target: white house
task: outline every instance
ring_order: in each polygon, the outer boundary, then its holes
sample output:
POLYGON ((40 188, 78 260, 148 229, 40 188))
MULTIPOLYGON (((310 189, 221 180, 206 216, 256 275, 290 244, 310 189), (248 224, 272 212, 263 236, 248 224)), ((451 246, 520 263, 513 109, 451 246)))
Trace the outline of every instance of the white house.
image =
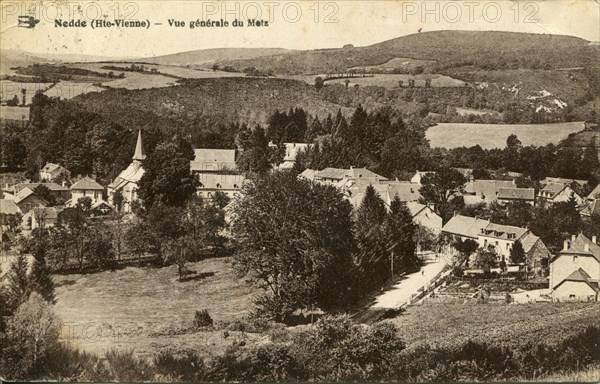
POLYGON ((70 187, 71 191, 71 198, 69 204, 70 206, 74 206, 80 198, 89 197, 91 200, 92 205, 102 200, 102 196, 104 191, 104 187, 91 178, 85 177, 75 183, 70 187))
POLYGON ((66 178, 70 178, 70 172, 59 164, 51 163, 47 163, 44 167, 39 170, 39 176, 40 180, 44 181, 53 181, 57 180, 62 177, 66 178))
POLYGON ((577 194, 568 184, 556 183, 548 183, 539 191, 538 196, 541 199, 545 200, 549 204, 561 202, 567 202, 573 197, 578 207, 583 205, 584 201, 582 197, 577 194))
POLYGON ((115 178, 108 186, 109 202, 114 205, 114 196, 117 191, 121 191, 123 198, 123 212, 131 212, 131 203, 138 200, 138 184, 145 172, 143 168, 142 163, 146 156, 144 154, 141 130, 139 130, 137 141, 132 163, 115 178))
POLYGON ((600 280, 600 247, 597 243, 597 237, 593 235, 591 240, 582 234, 577 236, 573 235, 570 240, 565 240, 563 248, 551 261, 550 266, 550 286, 552 298, 557 301, 598 301, 600 289, 598 285, 600 280))

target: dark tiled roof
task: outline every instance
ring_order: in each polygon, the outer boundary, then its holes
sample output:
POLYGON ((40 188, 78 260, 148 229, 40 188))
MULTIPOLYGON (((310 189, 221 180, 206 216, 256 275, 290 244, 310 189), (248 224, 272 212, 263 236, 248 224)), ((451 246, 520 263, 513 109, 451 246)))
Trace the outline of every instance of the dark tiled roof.
POLYGON ((498 199, 521 200, 535 200, 535 188, 500 188, 497 195, 498 199))

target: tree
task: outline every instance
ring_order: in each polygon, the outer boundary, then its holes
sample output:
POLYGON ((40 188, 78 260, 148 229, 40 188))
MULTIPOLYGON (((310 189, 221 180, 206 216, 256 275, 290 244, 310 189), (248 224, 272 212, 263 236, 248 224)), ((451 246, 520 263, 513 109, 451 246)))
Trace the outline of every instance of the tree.
POLYGON ((247 129, 238 133, 238 138, 235 140, 242 144, 243 153, 236 160, 237 167, 240 171, 248 173, 263 174, 271 169, 271 153, 275 151, 275 150, 269 147, 269 142, 262 127, 258 126, 254 130, 247 129))
POLYGON ((113 195, 112 200, 114 206, 117 213, 121 213, 122 212, 125 201, 122 191, 122 189, 117 189, 113 195))
POLYGON ((386 217, 386 211, 385 204, 372 185, 369 185, 366 190, 365 195, 361 204, 356 213, 355 236, 357 246, 357 250, 354 255, 354 262, 359 278, 357 280, 361 293, 366 293, 387 279, 390 275, 389 271, 390 259, 393 250, 389 249, 393 246, 388 244, 388 238, 384 224, 386 217))
POLYGON ((56 205, 56 202, 55 197, 47 186, 43 184, 38 184, 33 190, 34 193, 41 198, 47 201, 49 207, 56 205))
POLYGON ((56 300, 54 285, 51 274, 51 270, 47 264, 45 259, 45 255, 40 255, 35 257, 32 265, 29 283, 30 285, 30 291, 39 293, 49 304, 54 304, 56 300))
POLYGON ((522 244, 518 239, 513 245, 513 246, 510 252, 510 259, 513 264, 520 264, 525 262, 526 260, 526 254, 522 244))
POLYGON ((436 211, 446 222, 452 216, 451 207, 449 203, 450 198, 457 192, 461 192, 466 181, 463 175, 459 172, 451 168, 445 167, 439 167, 435 173, 429 173, 422 177, 421 184, 420 193, 422 197, 422 202, 427 203, 434 203, 436 211))
POLYGON ((29 287, 28 270, 28 263, 24 254, 20 253, 15 261, 7 273, 6 299, 8 306, 14 310, 27 300, 30 291, 29 287))
POLYGON ((58 340, 61 328, 61 322, 55 314, 51 305, 38 293, 34 292, 24 303, 20 305, 8 323, 6 335, 8 340, 8 344, 0 361, 0 371, 10 377, 26 378, 35 373, 43 372, 44 361, 51 356, 59 344, 58 340))
POLYGON ((463 241, 463 240, 459 238, 451 245, 460 253, 461 259, 457 261, 458 267, 464 263, 468 264, 468 259, 471 254, 477 250, 479 246, 477 242, 471 239, 467 239, 463 241))
POLYGON ((411 213, 405 203, 400 201, 399 197, 395 196, 390 205, 390 211, 386 219, 386 228, 385 232, 388 237, 388 250, 391 251, 394 259, 394 268, 396 272, 408 272, 413 270, 419 265, 419 260, 415 252, 416 248, 415 241, 416 227, 413 222, 411 213))
POLYGON ((498 266, 498 260, 497 262, 498 257, 496 253, 487 249, 480 248, 477 253, 474 262, 474 267, 479 269, 483 269, 485 272, 489 273, 490 269, 494 268, 498 266))
POLYGON ((181 207, 185 205, 186 201, 195 193, 198 183, 190 171, 190 162, 194 157, 192 149, 188 151, 180 145, 170 142, 158 144, 154 151, 145 159, 144 164, 145 173, 140 180, 138 193, 140 198, 143 202, 145 208, 148 209, 158 204, 181 207))
POLYGON ((353 243, 351 219, 352 207, 334 187, 321 185, 299 179, 291 172, 275 172, 244 186, 242 196, 234 201, 235 216, 231 225, 240 248, 234 257, 234 265, 239 274, 247 277, 266 291, 257 302, 259 312, 281 322, 297 308, 307 308, 314 304, 325 310, 345 307, 349 302, 352 293, 349 289, 353 281, 349 273, 352 269, 351 258, 353 243))
POLYGON ((318 92, 324 85, 324 81, 322 77, 316 77, 314 83, 315 88, 317 91, 318 92))
POLYGON ((27 149, 25 145, 22 140, 18 137, 14 136, 10 136, 2 139, 1 148, 1 156, 0 161, 5 164, 6 167, 10 169, 17 169, 21 168, 25 165, 25 161, 27 157, 27 149))

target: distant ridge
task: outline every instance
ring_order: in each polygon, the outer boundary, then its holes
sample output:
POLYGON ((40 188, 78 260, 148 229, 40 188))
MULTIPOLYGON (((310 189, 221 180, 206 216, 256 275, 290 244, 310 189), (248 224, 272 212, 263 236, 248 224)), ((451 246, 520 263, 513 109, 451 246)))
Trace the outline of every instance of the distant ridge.
POLYGON ((292 52, 294 51, 281 48, 215 48, 213 49, 207 49, 195 50, 161 56, 147 57, 126 60, 124 61, 132 62, 136 61, 164 65, 190 66, 207 65, 219 60, 251 59, 262 56, 267 56, 292 52))

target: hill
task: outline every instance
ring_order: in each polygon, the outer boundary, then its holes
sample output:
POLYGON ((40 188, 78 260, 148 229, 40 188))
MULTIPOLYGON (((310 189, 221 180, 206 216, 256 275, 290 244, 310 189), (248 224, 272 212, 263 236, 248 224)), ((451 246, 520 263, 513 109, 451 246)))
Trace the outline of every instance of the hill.
POLYGON ((299 81, 271 78, 236 77, 238 78, 212 78, 180 80, 180 86, 138 90, 110 89, 103 92, 85 94, 71 100, 81 105, 87 110, 101 115, 105 120, 121 124, 125 127, 155 126, 159 129, 165 124, 187 125, 196 124, 203 118, 209 116, 221 122, 228 123, 234 121, 251 124, 265 124, 268 117, 275 110, 283 111, 300 106, 313 115, 325 116, 329 113, 335 115, 341 106, 322 100, 313 86, 299 81))
POLYGON ((286 53, 291 51, 280 48, 218 48, 214 49, 207 49, 190 51, 167 55, 124 60, 130 62, 142 62, 154 64, 185 66, 208 66, 218 60, 250 59, 263 56, 267 56, 286 53))
POLYGON ((97 61, 108 60, 108 57, 101 56, 74 54, 39 54, 18 50, 0 49, 0 75, 15 73, 9 68, 16 67, 26 67, 33 64, 54 64, 70 62, 93 62, 97 61))
POLYGON ((598 53, 598 47, 590 45, 588 41, 577 37, 555 35, 486 31, 432 31, 405 36, 369 46, 288 52, 266 57, 238 60, 222 60, 220 64, 232 66, 239 69, 252 66, 265 70, 270 69, 279 74, 314 74, 340 71, 359 66, 374 66, 387 63, 396 58, 409 58, 434 61, 424 65, 432 71, 460 67, 472 67, 484 69, 496 69, 508 66, 519 68, 540 68, 546 66, 550 68, 588 67, 594 64, 598 53))

